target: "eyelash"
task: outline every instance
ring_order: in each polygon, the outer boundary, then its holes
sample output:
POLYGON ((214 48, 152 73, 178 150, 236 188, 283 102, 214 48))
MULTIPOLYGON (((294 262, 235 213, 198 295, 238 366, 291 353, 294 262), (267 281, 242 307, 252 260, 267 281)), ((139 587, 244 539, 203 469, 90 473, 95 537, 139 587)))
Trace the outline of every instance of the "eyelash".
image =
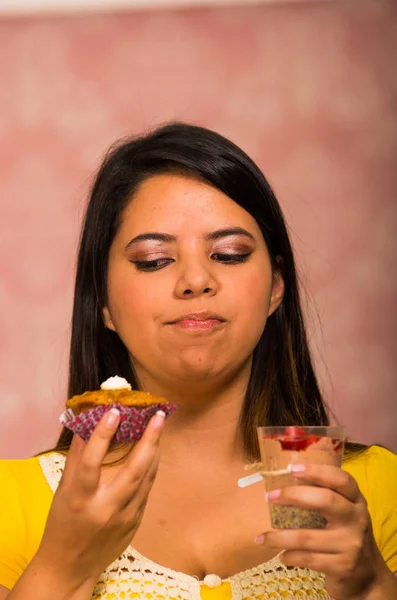
MULTIPOLYGON (((157 259, 149 261, 130 261, 133 263, 137 270, 142 271, 148 272, 160 270, 162 268, 173 262, 173 259, 162 258, 164 259, 157 259)), ((218 257, 217 260, 222 263, 226 265, 232 265, 239 264, 243 263, 247 261, 251 255, 251 253, 241 254, 236 254, 214 253, 210 258, 218 257)))

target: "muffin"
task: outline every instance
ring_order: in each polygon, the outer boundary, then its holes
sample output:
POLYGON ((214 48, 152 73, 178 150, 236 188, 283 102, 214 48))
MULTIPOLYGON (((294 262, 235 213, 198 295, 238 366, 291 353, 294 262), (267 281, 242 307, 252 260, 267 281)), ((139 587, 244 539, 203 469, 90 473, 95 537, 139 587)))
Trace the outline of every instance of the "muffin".
POLYGON ((73 396, 66 403, 66 410, 60 415, 59 419, 62 424, 86 441, 90 438, 93 431, 105 413, 112 408, 117 408, 120 412, 120 421, 112 442, 125 442, 138 441, 142 436, 151 418, 157 411, 162 410, 168 416, 174 411, 176 407, 163 398, 142 391, 132 390, 130 384, 123 378, 116 376, 108 379, 102 383, 99 390, 87 391, 82 394, 73 396))

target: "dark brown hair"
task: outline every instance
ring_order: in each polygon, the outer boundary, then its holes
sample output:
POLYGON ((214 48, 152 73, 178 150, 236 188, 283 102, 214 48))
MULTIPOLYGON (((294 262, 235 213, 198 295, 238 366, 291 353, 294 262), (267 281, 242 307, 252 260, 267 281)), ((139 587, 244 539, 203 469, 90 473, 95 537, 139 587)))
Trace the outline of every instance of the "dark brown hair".
MULTIPOLYGON (((99 388, 101 382, 116 374, 125 378, 136 388, 137 383, 126 349, 117 334, 105 327, 101 312, 107 297, 107 274, 109 250, 121 222, 124 210, 142 181, 157 174, 176 173, 198 178, 223 192, 247 211, 256 219, 265 240, 273 270, 281 270, 285 285, 285 294, 281 305, 269 318, 260 340, 254 351, 252 372, 241 414, 240 424, 243 442, 248 456, 255 460, 258 456, 256 425, 328 425, 329 419, 312 364, 303 318, 293 253, 282 211, 273 191, 259 168, 239 147, 219 134, 204 128, 182 123, 171 123, 144 136, 123 140, 111 148, 100 167, 93 185, 82 231, 77 267, 72 326, 68 396, 99 388)), ((55 450, 66 451, 71 443, 72 433, 64 427, 55 450)))

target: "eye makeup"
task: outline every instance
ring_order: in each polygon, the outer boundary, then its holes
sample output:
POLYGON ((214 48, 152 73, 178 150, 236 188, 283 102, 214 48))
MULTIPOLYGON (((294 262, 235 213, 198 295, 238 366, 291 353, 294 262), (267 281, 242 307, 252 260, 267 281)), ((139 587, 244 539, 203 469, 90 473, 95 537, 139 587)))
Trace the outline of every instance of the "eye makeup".
MULTIPOLYGON (((171 264, 177 260, 175 248, 171 253, 168 248, 169 243, 176 244, 177 238, 168 234, 152 233, 138 235, 126 246, 126 250, 132 250, 129 261, 134 264, 136 269, 140 271, 156 271, 165 267, 171 264)), ((235 265, 247 262, 255 250, 255 240, 252 235, 238 228, 229 229, 223 230, 218 230, 206 236, 204 240, 213 242, 212 246, 208 250, 208 258, 213 261, 225 265, 235 265), (236 240, 230 239, 234 237, 238 238, 236 240)))

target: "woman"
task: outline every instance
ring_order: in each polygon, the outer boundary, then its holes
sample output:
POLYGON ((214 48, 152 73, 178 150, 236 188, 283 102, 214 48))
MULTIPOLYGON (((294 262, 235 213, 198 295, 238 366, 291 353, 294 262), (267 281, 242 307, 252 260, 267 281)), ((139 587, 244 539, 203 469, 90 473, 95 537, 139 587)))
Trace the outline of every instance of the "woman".
POLYGON ((175 598, 215 600, 234 598, 333 598, 337 600, 380 600, 397 598, 397 520, 395 511, 397 461, 393 454, 376 446, 357 454, 348 449, 345 468, 311 466, 296 476, 304 478, 306 486, 292 486, 270 496, 270 501, 319 509, 329 521, 325 530, 270 530, 261 484, 241 490, 235 482, 244 474, 244 464, 257 459, 256 425, 324 425, 329 422, 311 363, 302 317, 293 255, 281 211, 273 192, 257 167, 238 147, 212 131, 184 124, 171 124, 140 138, 122 142, 106 156, 94 183, 82 234, 77 272, 71 345, 69 396, 97 387, 113 374, 125 377, 133 386, 167 398, 179 407, 165 425, 162 413, 154 416, 141 441, 133 448, 108 449, 120 416, 115 411, 103 419, 86 445, 65 428, 54 452, 23 461, 2 461, 0 472, 3 495, 0 523, 0 600, 85 600, 91 598, 175 598))

